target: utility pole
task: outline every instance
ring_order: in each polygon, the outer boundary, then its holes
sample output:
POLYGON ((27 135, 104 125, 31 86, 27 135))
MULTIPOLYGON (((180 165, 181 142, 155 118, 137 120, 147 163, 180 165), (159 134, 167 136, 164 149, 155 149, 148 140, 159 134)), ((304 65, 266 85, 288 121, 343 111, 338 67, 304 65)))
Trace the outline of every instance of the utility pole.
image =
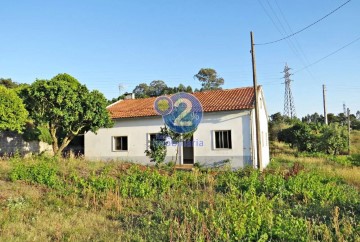
POLYGON ((323 101, 324 113, 324 117, 325 125, 328 125, 327 108, 326 107, 326 87, 327 86, 323 85, 323 101))
POLYGON ((350 148, 351 142, 350 137, 351 127, 350 114, 350 110, 348 107, 347 109, 348 125, 348 155, 350 155, 350 148))
POLYGON ((257 157, 257 165, 259 170, 262 171, 263 167, 262 163, 261 142, 260 124, 259 117, 259 110, 258 97, 257 86, 256 65, 255 55, 254 40, 253 33, 251 30, 250 34, 251 40, 251 52, 252 60, 253 80, 254 91, 255 107, 255 113, 256 133, 256 137, 257 157))

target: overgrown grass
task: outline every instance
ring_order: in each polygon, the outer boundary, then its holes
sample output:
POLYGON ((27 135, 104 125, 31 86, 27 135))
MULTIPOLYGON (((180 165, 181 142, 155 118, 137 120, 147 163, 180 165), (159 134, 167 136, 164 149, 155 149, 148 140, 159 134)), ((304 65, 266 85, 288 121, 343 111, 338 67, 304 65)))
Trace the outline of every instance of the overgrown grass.
POLYGON ((359 130, 355 130, 351 132, 351 153, 354 154, 360 154, 360 132, 359 130))
POLYGON ((78 159, 55 160, 47 157, 17 158, 0 161, 0 240, 9 241, 42 241, 46 240, 73 241, 97 240, 106 241, 264 241, 272 240, 279 241, 353 241, 360 240, 360 194, 355 185, 360 185, 337 173, 339 168, 354 169, 337 163, 326 163, 325 158, 299 157, 291 156, 292 150, 280 145, 289 152, 283 155, 278 154, 272 162, 270 167, 262 173, 252 169, 245 169, 236 171, 212 170, 177 171, 173 169, 150 168, 126 163, 114 163, 89 162, 78 159), (324 164, 334 169, 330 171, 319 168, 319 164, 324 164))
POLYGON ((360 190, 360 154, 353 154, 349 156, 345 155, 339 156, 328 155, 321 153, 300 153, 290 148, 287 144, 283 143, 274 142, 271 146, 271 151, 273 159, 270 164, 269 168, 274 167, 285 169, 290 166, 297 162, 302 164, 308 169, 320 173, 324 173, 330 176, 339 177, 348 183, 353 185, 360 190))

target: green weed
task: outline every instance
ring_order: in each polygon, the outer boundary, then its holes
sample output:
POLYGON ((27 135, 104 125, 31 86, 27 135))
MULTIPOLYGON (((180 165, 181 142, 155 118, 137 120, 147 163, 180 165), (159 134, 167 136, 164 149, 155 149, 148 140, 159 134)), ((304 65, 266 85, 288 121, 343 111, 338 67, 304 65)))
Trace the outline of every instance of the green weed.
POLYGON ((335 241, 356 241, 360 239, 360 194, 356 187, 348 184, 345 179, 331 173, 320 172, 316 167, 307 164, 318 164, 321 158, 326 166, 332 165, 333 169, 341 169, 346 166, 322 158, 284 156, 274 159, 271 167, 263 172, 250 168, 235 171, 215 169, 209 170, 178 171, 170 169, 147 167, 124 163, 98 163, 75 159, 65 160, 57 160, 44 157, 35 157, 28 159, 17 158, 0 162, 0 167, 5 167, 0 180, 0 189, 6 193, 0 194, 0 207, 4 210, 0 215, 0 240, 7 240, 14 238, 20 240, 59 240, 150 241, 335 241), (2 182, 6 174, 10 181, 2 182), (14 182, 20 179, 27 182, 14 182))

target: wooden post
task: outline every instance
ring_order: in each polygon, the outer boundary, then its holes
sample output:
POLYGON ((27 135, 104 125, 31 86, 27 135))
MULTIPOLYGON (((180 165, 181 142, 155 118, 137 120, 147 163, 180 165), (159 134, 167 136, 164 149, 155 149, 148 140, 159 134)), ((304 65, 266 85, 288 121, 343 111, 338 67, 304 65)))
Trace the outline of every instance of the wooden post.
POLYGON ((328 125, 327 108, 326 107, 326 87, 327 86, 323 85, 323 99, 324 115, 324 119, 325 125, 328 125))
POLYGON ((260 171, 264 170, 263 169, 262 163, 261 136, 260 127, 259 114, 258 93, 257 87, 259 86, 257 84, 256 67, 255 53, 253 32, 251 30, 250 34, 251 38, 251 49, 252 61, 253 79, 255 106, 255 113, 256 133, 256 137, 257 157, 257 166, 260 171))
POLYGON ((347 109, 348 125, 348 155, 352 154, 351 153, 350 149, 351 143, 350 135, 351 129, 350 113, 350 109, 348 107, 347 109))

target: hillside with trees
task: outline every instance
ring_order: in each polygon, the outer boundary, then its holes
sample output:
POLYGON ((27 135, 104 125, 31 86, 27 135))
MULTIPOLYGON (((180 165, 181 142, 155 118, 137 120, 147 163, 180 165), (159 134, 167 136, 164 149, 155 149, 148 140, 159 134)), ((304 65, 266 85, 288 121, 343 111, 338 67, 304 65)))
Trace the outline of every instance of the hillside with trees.
MULTIPOLYGON (((328 125, 325 125, 324 117, 316 113, 311 115, 307 115, 300 120, 296 118, 292 119, 281 115, 281 113, 276 113, 270 116, 269 129, 269 136, 271 141, 281 141, 290 144, 290 146, 296 148, 300 151, 313 152, 323 152, 323 153, 336 155, 341 154, 347 154, 349 150, 348 143, 349 136, 348 127, 348 118, 342 112, 338 115, 330 114, 328 116, 328 125)), ((360 120, 354 114, 350 114, 349 118, 350 120, 350 128, 353 130, 360 130, 360 120)))
MULTIPOLYGON (((201 91, 214 90, 221 89, 224 83, 224 79, 221 77, 219 77, 215 69, 209 68, 201 68, 198 73, 194 75, 194 79, 198 80, 202 87, 198 89, 193 90, 193 89, 190 85, 186 86, 180 83, 178 86, 172 87, 168 86, 165 81, 161 80, 152 80, 149 84, 145 83, 141 83, 136 86, 131 92, 135 94, 135 98, 139 98, 156 97, 163 95, 169 95, 174 94, 180 92, 185 92, 189 93, 201 91)), ((124 95, 120 95, 119 97, 112 99, 108 101, 109 104, 113 103, 121 99, 124 99, 124 95)))

